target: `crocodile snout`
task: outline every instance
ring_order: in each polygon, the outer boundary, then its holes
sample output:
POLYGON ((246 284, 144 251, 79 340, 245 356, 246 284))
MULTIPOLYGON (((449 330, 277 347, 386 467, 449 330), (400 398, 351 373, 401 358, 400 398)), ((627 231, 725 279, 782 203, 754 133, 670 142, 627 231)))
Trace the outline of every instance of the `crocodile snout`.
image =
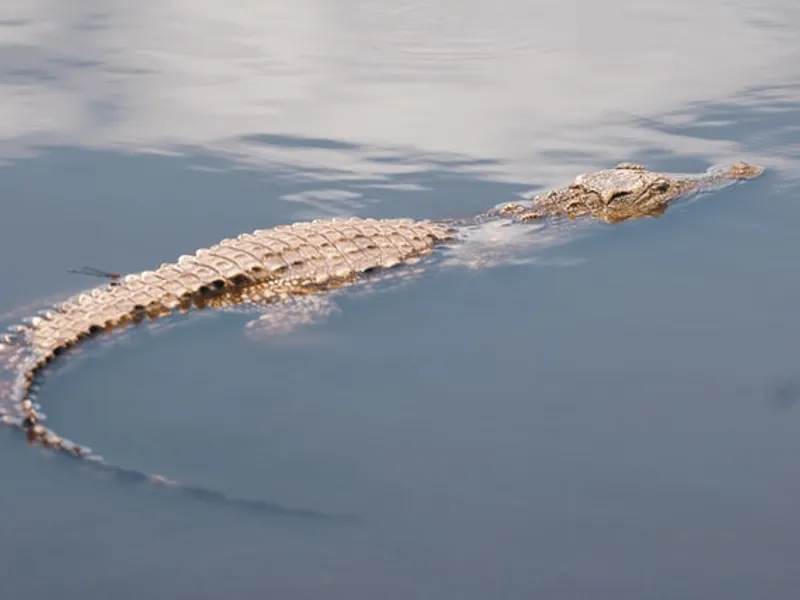
POLYGON ((745 180, 746 179, 752 179, 758 177, 764 173, 764 167, 743 162, 736 162, 729 169, 729 173, 732 178, 745 180))

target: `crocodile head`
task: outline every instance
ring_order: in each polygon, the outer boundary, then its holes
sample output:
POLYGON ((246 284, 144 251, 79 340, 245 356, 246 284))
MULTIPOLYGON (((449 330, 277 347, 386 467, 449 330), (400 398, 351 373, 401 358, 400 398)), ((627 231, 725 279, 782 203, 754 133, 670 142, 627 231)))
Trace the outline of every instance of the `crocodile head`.
POLYGON ((592 217, 611 222, 662 215, 671 201, 691 193, 724 186, 735 181, 758 177, 763 171, 762 167, 745 163, 736 163, 726 168, 713 170, 703 175, 682 176, 650 171, 641 164, 622 163, 613 168, 580 175, 567 187, 551 191, 536 197, 529 203, 512 203, 500 209, 498 213, 512 215, 516 220, 525 221, 549 216, 592 217))

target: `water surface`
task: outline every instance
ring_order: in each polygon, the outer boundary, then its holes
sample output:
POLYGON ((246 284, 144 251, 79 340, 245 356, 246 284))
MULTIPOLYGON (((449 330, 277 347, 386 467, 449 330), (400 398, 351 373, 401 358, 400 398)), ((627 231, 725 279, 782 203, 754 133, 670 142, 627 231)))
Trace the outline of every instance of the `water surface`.
POLYGON ((1 578, 8 598, 74 597, 276 598, 795 598, 800 587, 798 504, 800 288, 796 274, 800 138, 799 13, 793 2, 587 2, 371 2, 289 2, 6 3, 0 24, 0 179, 4 193, 0 237, 1 313, 91 285, 64 270, 84 264, 133 273, 244 231, 302 219, 338 215, 435 217, 471 215, 526 191, 564 184, 577 173, 631 159, 668 171, 696 171, 739 158, 767 165, 764 178, 677 208, 660 219, 591 228, 584 235, 529 247, 519 261, 481 269, 436 267, 407 285, 388 282, 384 293, 343 296, 337 312, 321 323, 261 341, 244 335, 247 314, 198 315, 89 346, 51 372, 39 397, 54 427, 117 462, 242 496, 354 518, 344 522, 242 511, 102 479, 72 462, 31 450, 9 432, 0 433, 1 578))

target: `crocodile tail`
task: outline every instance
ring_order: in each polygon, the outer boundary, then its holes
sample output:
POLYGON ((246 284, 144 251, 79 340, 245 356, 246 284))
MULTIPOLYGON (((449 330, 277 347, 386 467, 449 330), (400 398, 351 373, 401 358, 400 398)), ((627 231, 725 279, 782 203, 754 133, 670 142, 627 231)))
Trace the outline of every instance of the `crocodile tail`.
POLYGON ((108 476, 123 483, 138 485, 150 485, 189 499, 206 503, 226 506, 270 516, 282 516, 307 519, 348 520, 345 516, 332 514, 306 509, 288 507, 277 503, 256 499, 239 498, 208 487, 190 485, 169 479, 161 475, 149 474, 139 470, 108 463, 100 456, 90 452, 80 456, 68 452, 67 456, 81 460, 83 464, 95 469, 103 476, 108 476))
POLYGON ((192 500, 241 509, 265 515, 334 520, 347 520, 344 516, 325 513, 308 509, 293 508, 269 501, 235 497, 209 487, 190 485, 155 474, 149 474, 143 471, 110 463, 87 447, 67 442, 60 447, 53 446, 44 441, 48 435, 51 439, 55 434, 51 431, 39 426, 35 432, 24 423, 12 423, 25 434, 29 443, 58 451, 70 458, 80 460, 82 464, 96 471, 102 476, 107 476, 125 484, 150 485, 192 500), (43 434, 42 429, 48 433, 43 434))
POLYGON ((24 435, 29 444, 80 462, 100 475, 128 484, 149 485, 177 495, 197 501, 236 508, 265 515, 332 520, 350 520, 349 517, 305 509, 289 507, 269 501, 236 497, 208 487, 190 485, 162 476, 110 463, 87 447, 70 441, 60 436, 43 424, 46 418, 35 401, 35 381, 41 367, 32 351, 24 342, 24 336, 13 333, 2 337, 0 343, 0 423, 24 435))

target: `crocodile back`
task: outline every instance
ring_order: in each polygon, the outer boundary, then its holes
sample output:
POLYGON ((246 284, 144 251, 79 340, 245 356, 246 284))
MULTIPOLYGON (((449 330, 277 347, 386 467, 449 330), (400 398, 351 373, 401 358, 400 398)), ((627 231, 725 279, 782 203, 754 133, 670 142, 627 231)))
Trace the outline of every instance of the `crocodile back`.
POLYGON ((196 307, 252 301, 267 302, 290 295, 322 291, 350 283, 364 273, 411 262, 428 253, 437 243, 449 239, 451 234, 447 227, 431 222, 406 219, 388 219, 384 220, 349 218, 304 222, 241 235, 179 258, 176 262, 163 264, 157 269, 126 276, 116 285, 99 287, 71 298, 54 309, 30 320, 23 331, 26 342, 39 357, 45 358, 86 337, 121 325, 196 307))

